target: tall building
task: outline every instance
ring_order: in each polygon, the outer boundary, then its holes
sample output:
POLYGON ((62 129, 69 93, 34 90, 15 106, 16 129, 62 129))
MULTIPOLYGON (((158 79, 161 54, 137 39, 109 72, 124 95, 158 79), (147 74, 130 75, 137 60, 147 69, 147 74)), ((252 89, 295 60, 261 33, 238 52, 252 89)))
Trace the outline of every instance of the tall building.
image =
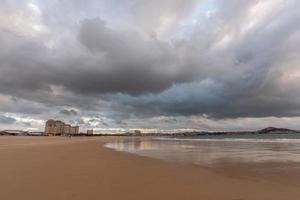
POLYGON ((78 134, 79 132, 79 126, 71 126, 70 129, 70 134, 75 135, 73 134, 78 134))
POLYGON ((51 135, 55 136, 62 135, 67 135, 72 134, 72 135, 80 133, 79 132, 79 126, 72 126, 61 121, 57 120, 49 120, 46 122, 45 129, 45 135, 51 135))
MULTIPOLYGON (((67 124, 65 124, 64 127, 64 131, 63 131, 65 135, 67 135, 71 133, 71 125, 67 124)), ((77 131, 77 133, 78 133, 78 132, 77 131)))

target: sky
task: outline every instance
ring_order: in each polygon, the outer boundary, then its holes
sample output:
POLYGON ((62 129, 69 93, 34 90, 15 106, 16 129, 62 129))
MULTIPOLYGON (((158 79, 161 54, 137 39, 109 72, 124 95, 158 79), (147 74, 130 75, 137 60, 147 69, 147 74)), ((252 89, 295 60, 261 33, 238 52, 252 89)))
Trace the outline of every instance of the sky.
POLYGON ((97 131, 112 132, 136 129, 147 131, 171 131, 194 130, 222 131, 233 130, 254 130, 270 126, 300 129, 300 1, 296 0, 124 0, 0 0, 0 129, 13 129, 42 130, 46 119, 59 119, 69 123, 80 125, 81 130, 92 128, 97 131))

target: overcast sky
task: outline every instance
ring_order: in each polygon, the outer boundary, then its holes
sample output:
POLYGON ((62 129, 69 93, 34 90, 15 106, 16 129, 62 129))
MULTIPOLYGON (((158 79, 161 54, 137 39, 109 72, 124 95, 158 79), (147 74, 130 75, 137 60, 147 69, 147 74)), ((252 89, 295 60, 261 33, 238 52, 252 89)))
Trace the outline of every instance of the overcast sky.
POLYGON ((272 126, 300 129, 300 1, 295 0, 133 0, 0 0, 0 129, 16 128, 42 130, 46 119, 53 118, 80 125, 83 129, 90 128, 101 130, 117 130, 137 128, 165 130, 180 129, 215 130, 252 130, 272 126))

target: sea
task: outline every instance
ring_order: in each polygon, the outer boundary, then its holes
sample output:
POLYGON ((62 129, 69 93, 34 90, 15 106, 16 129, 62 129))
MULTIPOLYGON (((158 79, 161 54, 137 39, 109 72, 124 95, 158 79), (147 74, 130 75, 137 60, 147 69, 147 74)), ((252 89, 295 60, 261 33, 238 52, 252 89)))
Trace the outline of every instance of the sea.
POLYGON ((220 135, 210 135, 190 137, 125 137, 116 141, 108 143, 105 146, 114 150, 121 151, 171 162, 175 162, 181 164, 190 164, 213 168, 221 166, 243 164, 259 166, 259 164, 272 163, 271 168, 274 170, 289 170, 292 168, 300 173, 300 134, 242 134, 220 135))

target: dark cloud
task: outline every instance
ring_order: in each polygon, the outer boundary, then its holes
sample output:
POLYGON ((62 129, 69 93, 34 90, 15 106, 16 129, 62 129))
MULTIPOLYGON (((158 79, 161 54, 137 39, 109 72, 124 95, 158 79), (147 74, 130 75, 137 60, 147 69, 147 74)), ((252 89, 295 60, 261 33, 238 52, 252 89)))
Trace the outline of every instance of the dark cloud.
POLYGON ((167 88, 174 82, 184 82, 190 80, 194 75, 187 70, 180 68, 176 53, 173 47, 167 43, 152 38, 146 39, 142 38, 138 33, 130 32, 119 32, 108 28, 105 22, 99 18, 83 20, 80 32, 79 39, 91 52, 103 57, 103 63, 99 64, 93 73, 87 74, 83 70, 80 75, 89 78, 90 81, 79 84, 70 84, 70 87, 74 86, 73 90, 96 92, 107 92, 111 93, 118 92, 133 94, 138 94, 152 92, 159 92, 167 88))
POLYGON ((66 109, 64 109, 59 112, 59 113, 63 115, 71 116, 75 116, 79 114, 78 113, 77 111, 72 109, 68 110, 66 109))
POLYGON ((2 35, 5 41, 1 41, 11 50, 3 53, 3 60, 1 64, 1 92, 9 94, 13 94, 30 99, 31 91, 38 92, 37 100, 46 101, 45 95, 53 92, 51 86, 61 86, 66 89, 81 94, 95 94, 121 92, 123 93, 138 94, 153 92, 159 92, 169 87, 172 83, 189 81, 194 76, 191 71, 180 68, 176 62, 177 58, 173 48, 168 44, 152 39, 144 40, 136 33, 121 33, 111 30, 106 27, 104 22, 97 18, 83 21, 80 32, 80 41, 92 52, 85 52, 74 59, 72 55, 55 55, 61 52, 54 52, 40 45, 40 41, 36 41, 31 38, 25 38, 3 32, 2 35), (22 52, 26 52, 25 56, 22 52))

